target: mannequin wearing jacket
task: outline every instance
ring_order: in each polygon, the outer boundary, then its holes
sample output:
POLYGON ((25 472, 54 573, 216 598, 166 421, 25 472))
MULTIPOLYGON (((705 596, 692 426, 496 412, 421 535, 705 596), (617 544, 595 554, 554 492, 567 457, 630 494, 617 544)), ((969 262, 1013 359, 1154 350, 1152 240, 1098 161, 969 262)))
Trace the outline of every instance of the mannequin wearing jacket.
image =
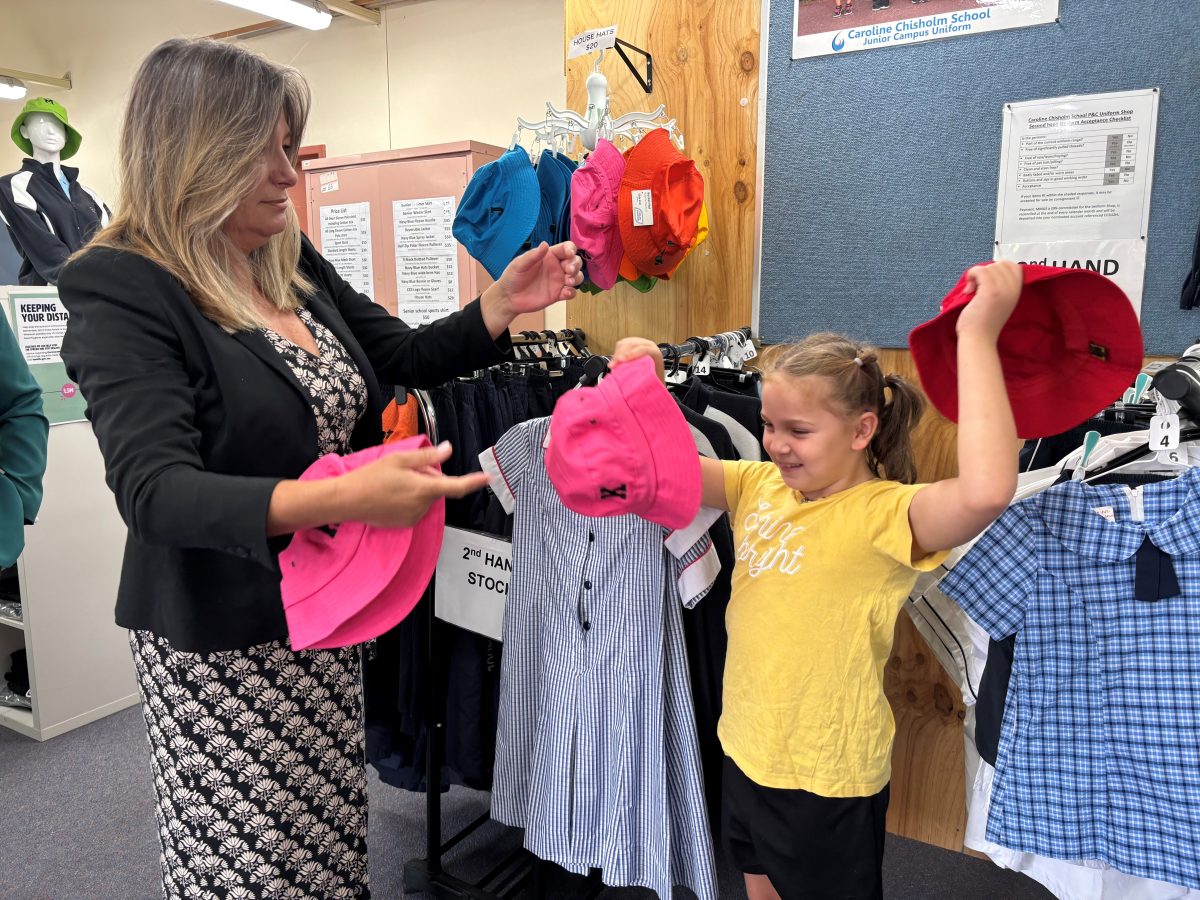
POLYGON ((0 178, 0 218, 5 224, 22 259, 18 280, 21 285, 56 284, 62 266, 71 254, 83 246, 110 218, 109 210, 96 193, 79 182, 77 168, 62 165, 62 160, 75 155, 83 138, 69 123, 66 111, 60 104, 45 98, 29 100, 14 122, 11 133, 13 141, 30 157, 24 160, 20 171, 0 178))

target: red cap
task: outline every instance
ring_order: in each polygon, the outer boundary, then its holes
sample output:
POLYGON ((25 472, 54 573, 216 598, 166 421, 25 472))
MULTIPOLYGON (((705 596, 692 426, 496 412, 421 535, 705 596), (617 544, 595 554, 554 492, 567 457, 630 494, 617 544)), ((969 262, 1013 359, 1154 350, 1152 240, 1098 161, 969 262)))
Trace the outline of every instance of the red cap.
MULTIPOLYGON (((1108 278, 1088 270, 1022 264, 1024 284, 1018 304, 999 335, 998 350, 1019 437, 1033 439, 1058 434, 1077 426, 1118 398, 1133 382, 1143 365, 1143 342, 1137 315, 1123 291, 1108 278)), ((917 327, 909 334, 909 345, 923 388, 935 407, 950 420, 958 421, 956 323, 961 310, 975 295, 966 293, 967 273, 943 300, 939 316, 917 327)))
MULTIPOLYGON (((321 527, 298 532, 279 557, 282 574, 281 590, 292 650, 327 649, 348 646, 378 637, 398 624, 413 609, 431 580, 442 544, 445 515, 445 501, 439 498, 414 528, 378 528, 359 522, 341 522, 332 535, 321 527)), ((339 476, 394 452, 416 450, 430 445, 428 439, 422 435, 342 456, 332 453, 317 460, 299 477, 303 481, 339 476)))
POLYGON ((699 456, 690 429, 676 403, 657 376, 652 359, 645 357, 617 366, 597 387, 570 391, 557 401, 550 423, 549 440, 545 458, 546 471, 564 505, 581 515, 601 517, 631 514, 672 529, 684 528, 694 520, 700 508, 701 488, 699 456))
POLYGON ((695 241, 704 193, 703 179, 693 161, 678 152, 665 129, 654 129, 629 151, 618 195, 618 222, 625 254, 641 273, 665 277, 675 268, 695 241), (650 190, 653 224, 641 227, 634 224, 633 191, 650 190))

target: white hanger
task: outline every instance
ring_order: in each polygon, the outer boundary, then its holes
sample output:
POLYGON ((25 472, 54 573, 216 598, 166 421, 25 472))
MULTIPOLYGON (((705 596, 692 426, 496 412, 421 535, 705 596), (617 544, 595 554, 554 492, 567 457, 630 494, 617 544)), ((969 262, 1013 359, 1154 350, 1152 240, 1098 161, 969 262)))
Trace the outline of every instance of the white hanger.
POLYGON ((538 143, 553 144, 556 153, 566 143, 581 140, 587 151, 593 151, 600 137, 613 142, 620 136, 634 143, 646 132, 659 128, 665 129, 680 150, 684 149, 684 139, 675 119, 666 119, 665 104, 652 111, 635 111, 627 113, 614 120, 610 112, 607 77, 598 70, 607 50, 601 49, 585 84, 588 97, 588 105, 583 116, 572 110, 559 110, 548 100, 546 104, 546 117, 537 123, 518 118, 510 149, 520 146, 522 131, 530 132, 538 143))

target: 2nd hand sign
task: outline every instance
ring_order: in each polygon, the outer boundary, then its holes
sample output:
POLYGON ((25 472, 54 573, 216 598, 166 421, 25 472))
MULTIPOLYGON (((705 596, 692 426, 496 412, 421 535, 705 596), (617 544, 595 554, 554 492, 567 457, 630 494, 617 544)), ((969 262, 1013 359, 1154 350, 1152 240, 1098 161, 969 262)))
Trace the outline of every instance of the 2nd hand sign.
POLYGON ((613 25, 607 28, 591 30, 575 36, 571 41, 568 50, 567 59, 573 58, 601 50, 615 48, 616 40, 617 26, 613 25))
POLYGON ((502 639, 503 614, 512 572, 511 542, 464 529, 446 527, 436 570, 435 595, 435 613, 437 617, 460 627, 498 640, 502 639))

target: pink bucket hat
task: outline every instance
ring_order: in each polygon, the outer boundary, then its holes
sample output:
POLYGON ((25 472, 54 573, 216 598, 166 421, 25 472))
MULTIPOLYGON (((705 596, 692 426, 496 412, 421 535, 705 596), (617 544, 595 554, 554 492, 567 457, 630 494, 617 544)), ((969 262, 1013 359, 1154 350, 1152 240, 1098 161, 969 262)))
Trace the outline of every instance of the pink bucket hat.
POLYGON ((598 139, 596 148, 571 177, 571 238, 587 261, 587 276, 592 283, 606 291, 615 285, 624 251, 617 219, 617 195, 625 168, 625 159, 615 146, 605 139, 598 139))
MULTIPOLYGON (((414 528, 378 528, 358 522, 342 522, 332 535, 325 529, 315 528, 296 533, 287 548, 279 556, 282 575, 281 590, 292 649, 296 650, 340 648, 373 639, 394 627, 415 607, 433 575, 442 543, 445 517, 444 500, 438 499, 414 528)), ((424 435, 341 456, 331 454, 318 459, 299 477, 302 481, 339 476, 397 451, 413 451, 430 445, 424 435)))
POLYGON ((545 458, 547 473, 565 507, 583 515, 600 517, 632 514, 672 529, 684 528, 694 520, 701 506, 701 480, 699 456, 687 422, 656 373, 652 359, 645 357, 618 366, 596 387, 570 391, 557 401, 550 423, 549 440, 545 458))

